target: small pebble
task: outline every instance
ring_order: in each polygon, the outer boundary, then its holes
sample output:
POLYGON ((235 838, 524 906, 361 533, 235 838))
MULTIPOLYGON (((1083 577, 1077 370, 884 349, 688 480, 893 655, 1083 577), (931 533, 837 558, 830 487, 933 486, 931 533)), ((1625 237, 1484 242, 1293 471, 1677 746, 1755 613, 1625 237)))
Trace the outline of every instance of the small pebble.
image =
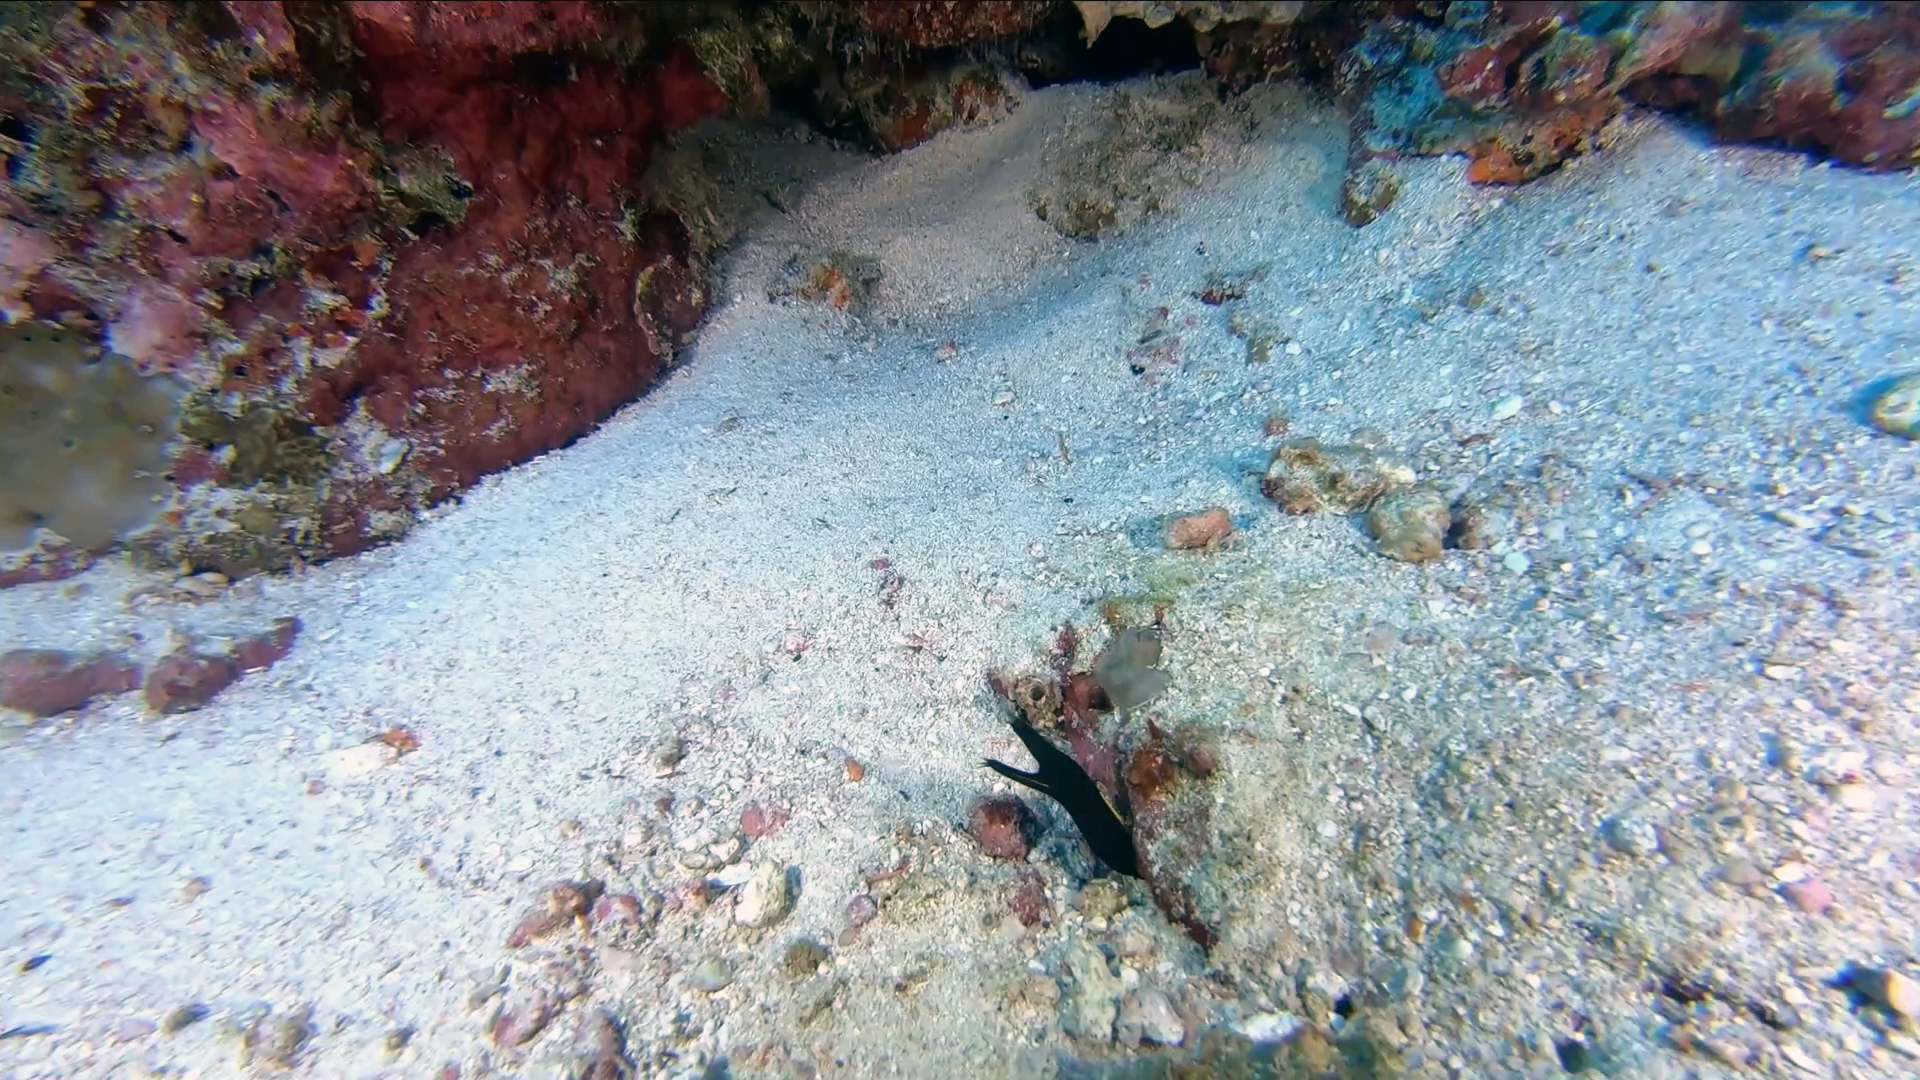
POLYGON ((1787 900, 1804 913, 1815 915, 1823 914, 1834 904, 1834 897, 1830 888, 1818 879, 1810 879, 1783 885, 1780 892, 1787 900))
POLYGON ((676 735, 670 735, 659 741, 655 746, 653 753, 653 762, 657 775, 663 776, 670 775, 685 755, 685 745, 682 739, 676 735))
POLYGON ((1661 847, 1661 836, 1659 827, 1652 821, 1639 816, 1624 815, 1610 819, 1603 825, 1602 834, 1608 845, 1623 853, 1644 858, 1649 858, 1660 853, 1661 847))
POLYGON ((851 926, 857 928, 871 922, 878 914, 877 904, 869 894, 861 893, 850 898, 846 906, 847 915, 851 926))
POLYGON ((1920 982, 1896 970, 1855 967, 1848 974, 1848 983, 1862 994, 1905 1018, 1920 1017, 1920 982))
POLYGON ((1490 417, 1491 421, 1497 423, 1512 419, 1519 414, 1524 406, 1524 398, 1517 394, 1510 394, 1501 398, 1493 405, 1490 417))
POLYGON ((1722 880, 1737 888, 1744 889, 1754 889, 1764 885, 1766 876, 1760 868, 1750 860, 1742 858, 1733 860, 1723 866, 1720 875, 1722 880))
POLYGON ((1527 555, 1517 551, 1509 551, 1502 559, 1502 565, 1509 572, 1517 575, 1524 574, 1530 569, 1531 563, 1527 555))
POLYGON ((808 977, 816 973, 829 957, 828 950, 822 945, 809 939, 800 939, 789 945, 784 956, 783 967, 789 978, 798 979, 808 977))
POLYGON ((204 1019, 210 1013, 206 1006, 196 1003, 191 1003, 174 1008, 161 1020, 160 1031, 167 1035, 172 1035, 204 1019))
POLYGON ((711 994, 724 989, 732 983, 734 976, 732 968, 725 960, 718 958, 710 958, 697 965, 688 972, 688 985, 699 992, 711 994))

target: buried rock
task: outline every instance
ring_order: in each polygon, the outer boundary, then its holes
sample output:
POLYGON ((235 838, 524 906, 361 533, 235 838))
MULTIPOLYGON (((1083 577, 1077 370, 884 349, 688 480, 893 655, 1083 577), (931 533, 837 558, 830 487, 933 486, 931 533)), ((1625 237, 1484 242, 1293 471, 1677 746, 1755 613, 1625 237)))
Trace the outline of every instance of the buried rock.
POLYGON ((191 643, 182 646, 158 661, 146 676, 143 691, 147 707, 156 714, 176 714, 203 708, 244 674, 265 670, 289 654, 302 626, 296 617, 278 618, 270 631, 240 641, 222 653, 200 653, 191 643))
POLYGON ((1437 560, 1442 556, 1452 523, 1451 511, 1447 500, 1441 493, 1430 488, 1420 487, 1387 495, 1376 501, 1366 514, 1369 531, 1383 554, 1401 562, 1422 563, 1437 560))
POLYGON ((35 718, 45 718, 80 709, 95 698, 130 692, 140 686, 142 671, 122 654, 102 653, 84 659, 60 650, 22 649, 0 654, 0 707, 17 710, 35 718))

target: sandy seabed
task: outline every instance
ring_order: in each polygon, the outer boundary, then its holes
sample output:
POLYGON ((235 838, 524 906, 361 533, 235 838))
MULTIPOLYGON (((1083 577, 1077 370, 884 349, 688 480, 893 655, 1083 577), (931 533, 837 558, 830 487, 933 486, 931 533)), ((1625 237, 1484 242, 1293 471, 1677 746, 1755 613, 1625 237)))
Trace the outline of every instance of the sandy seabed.
POLYGON ((1910 175, 1868 176, 1767 149, 1713 147, 1676 122, 1630 117, 1606 150, 1517 192, 1470 188, 1458 159, 1409 162, 1398 205, 1362 230, 1338 213, 1347 125, 1335 109, 1279 89, 1255 91, 1215 116, 1176 204, 1098 244, 1063 239, 1029 207, 1118 93, 1173 101, 1179 81, 1035 91, 1009 119, 876 162, 786 135, 736 146, 735 177, 757 204, 700 341, 665 383, 578 445, 492 479, 391 548, 188 603, 122 564, 0 594, 0 646, 159 653, 178 635, 238 634, 290 613, 305 625, 293 654, 192 714, 146 719, 133 696, 0 733, 0 1073, 10 1077, 234 1075, 288 1064, 309 1076, 621 1076, 847 1076, 1154 1076, 1204 1055, 1203 1075, 1298 1075, 1329 1053, 1353 1076, 1920 1076, 1920 1050, 1897 976, 1918 975, 1920 611, 1913 603, 1920 449, 1863 422, 1862 393, 1920 364, 1920 199, 1910 175), (1102 876, 1060 808, 1029 795, 1040 834, 1025 864, 990 858, 964 831, 974 798, 1015 791, 979 761, 1025 761, 983 673, 1041 671, 1062 624, 1101 646, 1108 602, 1135 612, 1165 603, 1165 693, 1121 721, 1206 733, 1220 753, 1196 883, 1220 939, 1204 952, 1134 882, 1102 876), (1484 519, 1488 545, 1415 566, 1383 557, 1358 516, 1284 514, 1260 493, 1277 415, 1293 436, 1373 446, 1484 519), (879 286, 858 317, 778 295, 795 270, 838 251, 872 261, 879 286), (1166 550, 1165 517, 1216 506, 1239 533, 1209 553, 1166 550), (558 881, 597 882, 610 902, 585 919, 530 920, 558 881), (419 743, 397 761, 364 742, 398 727, 419 743), (1195 295, 1224 280, 1244 295, 1216 306, 1195 295))

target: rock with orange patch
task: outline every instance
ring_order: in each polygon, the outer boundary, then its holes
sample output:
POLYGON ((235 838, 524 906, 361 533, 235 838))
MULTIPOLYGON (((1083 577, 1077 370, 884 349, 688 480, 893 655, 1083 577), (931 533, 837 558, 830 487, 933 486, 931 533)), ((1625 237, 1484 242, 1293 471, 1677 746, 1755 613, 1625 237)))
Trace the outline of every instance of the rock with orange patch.
POLYGON ((1166 523, 1165 544, 1169 549, 1190 551, 1194 550, 1211 551, 1224 543, 1233 536, 1235 529, 1230 513, 1223 507, 1214 507, 1197 514, 1177 517, 1166 523))

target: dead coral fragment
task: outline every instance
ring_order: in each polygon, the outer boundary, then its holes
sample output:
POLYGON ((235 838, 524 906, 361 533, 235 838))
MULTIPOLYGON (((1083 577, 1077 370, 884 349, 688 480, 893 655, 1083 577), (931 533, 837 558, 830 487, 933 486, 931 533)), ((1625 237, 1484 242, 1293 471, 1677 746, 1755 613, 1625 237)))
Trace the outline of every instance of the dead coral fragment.
POLYGON ((1051 678, 1024 676, 1013 680, 1006 696, 1019 708, 1028 721, 1037 728, 1051 727, 1059 721, 1063 704, 1058 684, 1051 678))
POLYGON ((1263 492, 1289 514, 1302 515, 1322 512, 1351 513, 1365 509, 1380 497, 1413 483, 1416 477, 1406 466, 1386 460, 1367 448, 1356 445, 1328 446, 1316 438, 1309 437, 1289 440, 1276 449, 1262 484, 1263 492))
POLYGON ((1439 492, 1423 487, 1387 495, 1376 502, 1367 514, 1367 524, 1382 553, 1396 560, 1411 563, 1431 562, 1440 558, 1452 523, 1448 502, 1439 492))

